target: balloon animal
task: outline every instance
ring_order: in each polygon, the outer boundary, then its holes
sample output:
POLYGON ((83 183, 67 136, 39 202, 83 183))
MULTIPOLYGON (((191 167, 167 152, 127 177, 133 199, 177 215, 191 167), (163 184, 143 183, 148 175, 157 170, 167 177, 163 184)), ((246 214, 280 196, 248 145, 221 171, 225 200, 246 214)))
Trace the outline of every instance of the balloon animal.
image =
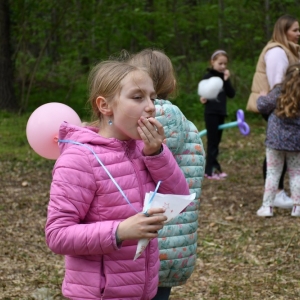
MULTIPOLYGON (((239 109, 237 112, 236 117, 237 115, 237 121, 232 122, 220 125, 218 128, 220 129, 224 129, 231 128, 237 126, 238 126, 241 133, 241 134, 246 135, 247 135, 250 133, 250 129, 248 125, 244 120, 244 114, 243 110, 239 109)), ((207 134, 207 130, 206 129, 199 132, 199 136, 201 137, 207 134)))

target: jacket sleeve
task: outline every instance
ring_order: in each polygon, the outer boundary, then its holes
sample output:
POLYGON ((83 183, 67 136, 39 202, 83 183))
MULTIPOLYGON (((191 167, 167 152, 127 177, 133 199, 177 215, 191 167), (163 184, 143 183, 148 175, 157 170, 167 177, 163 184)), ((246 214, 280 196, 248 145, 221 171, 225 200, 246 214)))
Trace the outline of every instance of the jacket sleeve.
POLYGON ((269 115, 270 114, 273 112, 276 107, 276 105, 277 99, 280 93, 280 89, 279 87, 275 87, 274 89, 269 92, 266 96, 259 96, 258 100, 257 101, 257 108, 260 113, 269 115))
POLYGON ((176 161, 171 152, 166 145, 163 145, 163 151, 159 155, 155 156, 148 156, 144 157, 145 162, 146 166, 149 171, 154 182, 162 181, 162 182, 158 191, 163 194, 167 194, 188 195, 190 194, 188 185, 184 175, 182 171, 179 167, 176 161))
POLYGON ((232 86, 230 79, 226 79, 228 80, 224 81, 224 86, 223 84, 224 90, 225 92, 227 97, 232 98, 235 96, 235 90, 232 86))
POLYGON ((50 199, 49 203, 45 230, 46 238, 46 242, 49 248, 55 253, 63 255, 97 255, 111 252, 118 249, 115 239, 115 232, 119 223, 114 221, 98 222, 88 224, 84 224, 85 217, 89 210, 96 191, 96 186, 92 168, 87 154, 79 150, 75 151, 74 148, 70 148, 63 154, 58 159, 53 170, 53 177, 50 190, 50 199))

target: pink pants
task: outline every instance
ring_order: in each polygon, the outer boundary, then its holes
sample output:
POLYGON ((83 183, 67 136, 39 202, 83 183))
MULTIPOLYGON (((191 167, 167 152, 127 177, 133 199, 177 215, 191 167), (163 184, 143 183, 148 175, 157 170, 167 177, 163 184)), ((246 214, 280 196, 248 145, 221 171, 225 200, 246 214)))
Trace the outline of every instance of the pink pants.
POLYGON ((291 195, 295 205, 300 205, 300 152, 279 151, 269 148, 266 149, 267 167, 267 175, 265 185, 265 190, 263 200, 263 206, 272 206, 275 197, 283 167, 285 158, 287 162, 287 173, 289 174, 289 178, 291 195))

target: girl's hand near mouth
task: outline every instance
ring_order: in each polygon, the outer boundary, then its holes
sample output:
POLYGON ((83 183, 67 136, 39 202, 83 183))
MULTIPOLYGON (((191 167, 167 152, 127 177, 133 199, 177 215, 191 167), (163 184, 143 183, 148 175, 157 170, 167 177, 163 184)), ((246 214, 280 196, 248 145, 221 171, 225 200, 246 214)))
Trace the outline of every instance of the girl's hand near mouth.
POLYGON ((163 127, 159 122, 159 121, 152 117, 148 118, 144 117, 141 117, 138 121, 138 131, 141 138, 144 142, 145 147, 144 145, 143 154, 146 156, 150 156, 159 154, 161 150, 162 144, 165 139, 165 136, 163 127))

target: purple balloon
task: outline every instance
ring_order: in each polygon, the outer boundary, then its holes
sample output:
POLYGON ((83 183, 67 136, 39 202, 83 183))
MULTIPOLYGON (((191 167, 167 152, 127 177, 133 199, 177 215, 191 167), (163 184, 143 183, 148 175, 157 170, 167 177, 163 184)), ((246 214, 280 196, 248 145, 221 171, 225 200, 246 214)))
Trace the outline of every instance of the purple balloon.
POLYGON ((248 125, 244 120, 245 118, 244 119, 244 114, 243 110, 239 109, 237 112, 236 117, 237 115, 237 120, 239 129, 241 133, 241 134, 246 135, 248 135, 250 133, 250 129, 248 125))

